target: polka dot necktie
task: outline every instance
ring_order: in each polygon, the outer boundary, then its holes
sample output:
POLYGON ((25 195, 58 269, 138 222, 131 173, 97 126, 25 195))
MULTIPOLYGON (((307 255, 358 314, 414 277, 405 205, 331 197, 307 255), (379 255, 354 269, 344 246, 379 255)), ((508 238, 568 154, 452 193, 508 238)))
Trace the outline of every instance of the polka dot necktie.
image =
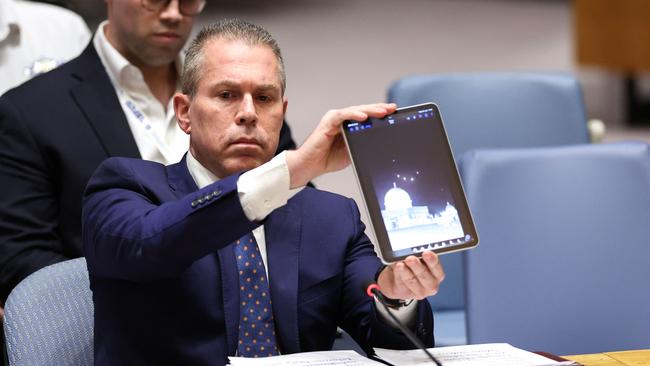
POLYGON ((235 250, 239 277, 240 301, 240 312, 238 354, 242 357, 262 357, 278 355, 273 314, 271 304, 270 293, 264 264, 257 244, 253 235, 249 233, 236 241, 235 250))

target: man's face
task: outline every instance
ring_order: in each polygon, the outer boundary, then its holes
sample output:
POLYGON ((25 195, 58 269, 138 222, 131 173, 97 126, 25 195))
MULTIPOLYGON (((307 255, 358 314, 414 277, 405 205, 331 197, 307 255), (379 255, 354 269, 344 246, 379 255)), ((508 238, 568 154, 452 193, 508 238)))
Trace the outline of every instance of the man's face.
POLYGON ((193 24, 193 17, 182 15, 179 10, 178 0, 172 0, 167 7, 160 11, 154 11, 148 10, 141 6, 141 0, 106 0, 108 8, 108 18, 107 37, 117 50, 134 65, 159 66, 173 62, 187 40, 193 24))
POLYGON ((175 108, 180 127, 190 135, 190 150, 199 162, 219 177, 225 177, 240 171, 252 169, 270 160, 275 153, 287 103, 282 90, 278 62, 274 53, 268 46, 262 45, 250 46, 240 41, 212 39, 204 47, 199 79, 194 97, 178 94, 175 98, 175 108))

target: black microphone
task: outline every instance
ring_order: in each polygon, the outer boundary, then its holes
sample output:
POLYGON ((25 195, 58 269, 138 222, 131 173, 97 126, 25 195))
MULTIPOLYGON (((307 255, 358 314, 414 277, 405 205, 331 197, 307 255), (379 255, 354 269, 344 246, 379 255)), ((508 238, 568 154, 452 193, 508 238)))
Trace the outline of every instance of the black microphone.
POLYGON ((429 352, 424 344, 415 335, 415 334, 397 319, 397 318, 390 310, 387 304, 385 295, 381 291, 379 286, 377 283, 368 281, 364 284, 363 288, 367 295, 374 298, 375 297, 377 298, 393 321, 397 324, 400 329, 412 343, 426 353, 427 356, 438 366, 442 366, 442 364, 429 352))

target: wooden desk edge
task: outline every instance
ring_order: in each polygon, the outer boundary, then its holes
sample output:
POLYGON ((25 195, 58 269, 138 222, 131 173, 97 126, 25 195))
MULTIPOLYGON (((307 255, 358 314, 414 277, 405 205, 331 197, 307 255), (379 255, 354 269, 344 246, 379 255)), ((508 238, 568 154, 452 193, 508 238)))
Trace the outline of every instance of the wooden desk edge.
POLYGON ((638 350, 626 351, 608 352, 596 354, 572 355, 562 357, 579 363, 585 366, 633 366, 650 365, 650 349, 648 350, 638 350))

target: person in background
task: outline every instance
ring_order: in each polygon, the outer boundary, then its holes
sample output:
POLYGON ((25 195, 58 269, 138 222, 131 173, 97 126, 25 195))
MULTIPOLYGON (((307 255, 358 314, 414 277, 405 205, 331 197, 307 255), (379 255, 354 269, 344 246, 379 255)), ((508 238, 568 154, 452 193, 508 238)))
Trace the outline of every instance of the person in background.
POLYGON ((433 346, 433 318, 426 296, 435 294, 445 274, 434 252, 424 252, 421 260, 413 256, 383 267, 366 235, 354 200, 305 186, 311 180, 327 172, 339 170, 351 163, 339 128, 343 121, 382 117, 395 111, 395 104, 371 104, 329 111, 300 148, 274 156, 288 102, 284 95, 286 80, 280 48, 264 28, 239 20, 226 20, 203 29, 189 47, 182 77, 182 91, 173 98, 178 124, 190 139, 189 151, 178 163, 166 166, 154 162, 118 157, 105 160, 90 178, 83 200, 83 239, 95 309, 94 356, 95 365, 225 365, 229 356, 256 357, 331 349, 338 325, 347 331, 368 353, 374 348, 414 348, 405 335, 388 318, 386 311, 395 312, 429 347, 433 346), (364 282, 375 279, 390 299, 394 310, 381 309, 364 292, 364 282))
MULTIPOLYGON (((140 158, 166 164, 178 161, 187 150, 189 139, 177 126, 171 98, 179 87, 179 76, 183 61, 180 53, 191 31, 195 16, 202 11, 206 0, 105 0, 108 19, 100 24, 92 40, 79 57, 4 94, 0 99, 0 188, 0 262, 0 302, 5 301, 12 289, 29 274, 48 265, 81 256, 81 199, 83 190, 91 174, 104 159, 113 156, 140 158)), ((278 151, 295 147, 289 128, 283 122, 278 151)))
POLYGON ((73 12, 57 6, 21 0, 0 0, 0 76, 0 95, 34 76, 48 71, 79 55, 90 39, 90 33, 86 24, 80 16, 73 12))

